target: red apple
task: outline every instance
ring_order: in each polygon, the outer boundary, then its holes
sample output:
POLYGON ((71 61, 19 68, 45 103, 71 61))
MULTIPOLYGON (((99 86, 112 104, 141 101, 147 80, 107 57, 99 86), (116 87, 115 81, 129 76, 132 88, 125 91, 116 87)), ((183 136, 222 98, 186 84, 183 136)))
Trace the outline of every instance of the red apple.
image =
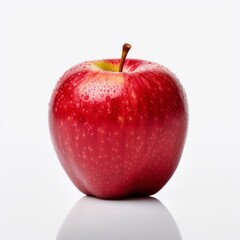
POLYGON ((174 172, 179 162, 183 149, 187 132, 188 118, 188 112, 186 96, 182 87, 176 76, 167 69, 159 64, 143 60, 131 59, 125 59, 130 46, 125 43, 121 59, 112 59, 89 61, 81 63, 68 70, 60 79, 52 95, 49 107, 49 123, 52 140, 58 157, 64 169, 77 188, 85 194, 107 199, 122 198, 134 196, 147 196, 158 192, 168 181, 174 172))

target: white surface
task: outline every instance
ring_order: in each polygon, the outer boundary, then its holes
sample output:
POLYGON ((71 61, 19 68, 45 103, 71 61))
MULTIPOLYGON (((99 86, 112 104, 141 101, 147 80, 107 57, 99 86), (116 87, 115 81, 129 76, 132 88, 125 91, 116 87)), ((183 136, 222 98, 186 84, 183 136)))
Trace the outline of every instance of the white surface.
MULTIPOLYGON (((47 116, 49 98, 57 80, 69 67, 84 60, 119 57, 122 44, 128 42, 134 45, 128 57, 155 61, 166 66, 176 73, 186 90, 189 102, 190 120, 188 137, 180 165, 170 182, 155 196, 165 205, 175 220, 183 240, 240 239, 239 208, 240 196, 240 157, 239 148, 240 122, 239 98, 240 77, 239 70, 240 42, 239 25, 240 19, 237 1, 130 1, 45 1, 14 1, 0 0, 0 7, 0 190, 0 239, 37 240, 56 239, 66 216, 75 203, 84 196, 70 182, 58 162, 49 137, 47 116)), ((94 227, 89 226, 89 231, 94 232, 94 227)))
POLYGON ((136 239, 140 240, 151 239, 158 239, 179 240, 181 239, 181 235, 177 226, 173 218, 169 212, 159 200, 152 198, 147 198, 124 200, 115 201, 101 200, 94 198, 84 197, 75 204, 61 226, 57 236, 57 240, 62 240, 69 239, 73 240, 78 239, 89 239, 110 240, 114 239, 119 240, 123 239, 128 240, 136 239))

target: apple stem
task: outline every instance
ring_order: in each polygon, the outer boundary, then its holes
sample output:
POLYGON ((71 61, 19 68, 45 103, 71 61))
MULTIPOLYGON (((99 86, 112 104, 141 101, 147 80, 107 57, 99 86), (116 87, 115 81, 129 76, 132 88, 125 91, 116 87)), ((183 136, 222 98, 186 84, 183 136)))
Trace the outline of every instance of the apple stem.
POLYGON ((120 62, 119 69, 119 70, 117 71, 122 72, 125 60, 128 53, 131 48, 131 45, 127 43, 125 43, 122 48, 122 54, 120 62))

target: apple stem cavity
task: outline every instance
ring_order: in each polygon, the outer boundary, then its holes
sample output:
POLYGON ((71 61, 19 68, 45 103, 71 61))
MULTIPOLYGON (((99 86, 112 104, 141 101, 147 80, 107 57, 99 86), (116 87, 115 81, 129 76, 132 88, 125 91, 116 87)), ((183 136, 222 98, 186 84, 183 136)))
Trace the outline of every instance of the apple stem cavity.
POLYGON ((125 43, 122 48, 122 54, 120 62, 119 69, 119 70, 117 71, 122 72, 125 60, 130 49, 131 49, 131 45, 127 43, 125 43))

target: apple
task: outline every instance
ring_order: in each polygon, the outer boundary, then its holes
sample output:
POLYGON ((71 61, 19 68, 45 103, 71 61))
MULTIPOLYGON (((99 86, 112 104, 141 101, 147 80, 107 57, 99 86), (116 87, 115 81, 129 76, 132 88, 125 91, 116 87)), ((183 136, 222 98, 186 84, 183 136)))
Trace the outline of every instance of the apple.
POLYGON ((106 199, 115 199, 140 196, 148 196, 156 193, 168 182, 178 165, 183 149, 187 133, 188 119, 188 111, 186 95, 177 77, 166 68, 156 63, 137 59, 125 59, 131 46, 124 43, 121 59, 111 59, 88 61, 79 64, 66 71, 57 84, 53 92, 49 106, 49 126, 53 144, 60 162, 68 176, 78 189, 88 195, 106 199))

